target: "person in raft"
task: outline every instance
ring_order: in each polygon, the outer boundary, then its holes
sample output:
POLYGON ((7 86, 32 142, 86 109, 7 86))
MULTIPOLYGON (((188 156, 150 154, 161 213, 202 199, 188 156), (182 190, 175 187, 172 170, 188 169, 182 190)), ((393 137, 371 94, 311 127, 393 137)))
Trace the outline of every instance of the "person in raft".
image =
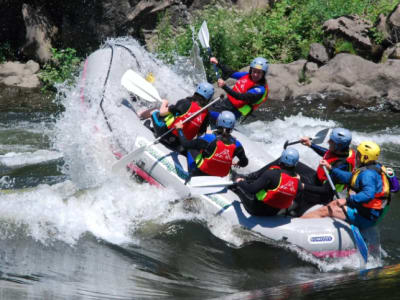
MULTIPOLYGON (((214 93, 214 88, 209 82, 203 82, 198 85, 195 93, 191 96, 180 100, 174 105, 169 105, 167 100, 163 100, 160 109, 152 112, 151 117, 155 134, 158 138, 160 136, 175 126, 179 122, 184 121, 198 111, 208 104, 214 93)), ((207 109, 205 109, 195 117, 182 125, 182 131, 187 140, 191 140, 198 135, 200 135, 206 132, 209 121, 209 113, 207 109)), ((179 142, 177 130, 173 130, 171 133, 162 138, 162 142, 174 150, 178 150, 180 144, 179 142)))
POLYGON ((231 69, 230 67, 222 65, 215 57, 211 57, 210 62, 214 64, 222 70, 222 78, 233 78, 237 80, 233 88, 228 87, 223 79, 219 78, 218 81, 218 86, 224 90, 227 94, 227 97, 213 105, 210 109, 212 120, 216 120, 220 112, 227 110, 233 112, 237 120, 242 117, 245 118, 258 108, 262 104, 267 101, 268 93, 269 90, 266 78, 269 66, 268 62, 265 58, 259 57, 255 58, 251 63, 249 72, 238 72, 231 69))
POLYGON ((235 124, 236 119, 233 113, 229 111, 223 111, 218 117, 216 124, 217 128, 213 133, 204 135, 190 141, 184 135, 182 122, 177 123, 178 134, 181 145, 187 150, 188 167, 190 176, 218 176, 223 177, 229 174, 230 171, 233 164, 233 158, 236 157, 240 160, 235 165, 242 167, 247 166, 248 162, 244 149, 240 142, 230 134, 235 124))
MULTIPOLYGON (((380 152, 380 147, 375 143, 371 141, 364 141, 359 144, 357 148, 356 159, 356 169, 352 172, 342 170, 338 168, 332 168, 332 173, 339 181, 350 186, 350 190, 347 197, 335 200, 324 206, 314 211, 305 214, 301 218, 315 218, 332 217, 347 221, 349 223, 355 225, 361 229, 364 229, 375 225, 384 216, 390 202, 390 195, 391 195, 389 178, 385 171, 385 167, 377 162, 380 152)), ((320 163, 330 169, 330 165, 326 160, 322 160, 320 163)))
POLYGON ((282 153, 278 164, 270 166, 268 169, 263 168, 256 172, 241 177, 237 177, 232 188, 240 197, 243 204, 247 212, 255 216, 273 216, 282 212, 286 212, 292 205, 297 196, 301 194, 300 176, 295 172, 295 168, 299 160, 299 154, 297 150, 293 148, 287 148, 282 153))
MULTIPOLYGON (((310 137, 301 137, 302 144, 311 148, 328 163, 328 170, 335 168, 350 172, 354 171, 355 165, 355 151, 349 148, 352 140, 352 135, 350 131, 344 128, 334 128, 331 133, 328 142, 329 148, 327 149, 311 142, 310 137)), ((333 200, 334 193, 327 179, 327 177, 323 169, 322 165, 319 165, 316 172, 316 185, 308 184, 304 184, 304 190, 313 193, 322 195, 321 199, 323 199, 322 204, 326 204, 333 200)), ((345 184, 339 182, 335 175, 331 173, 331 177, 337 191, 340 192, 347 188, 345 184)))

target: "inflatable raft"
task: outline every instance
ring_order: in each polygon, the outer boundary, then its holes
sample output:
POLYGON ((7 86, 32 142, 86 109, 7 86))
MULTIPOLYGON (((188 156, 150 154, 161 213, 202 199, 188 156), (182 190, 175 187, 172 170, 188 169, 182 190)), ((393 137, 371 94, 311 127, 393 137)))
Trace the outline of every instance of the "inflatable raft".
MULTIPOLYGON (((91 54, 85 62, 80 81, 80 98, 83 106, 97 108, 97 115, 108 125, 105 126, 113 138, 111 148, 117 159, 141 147, 146 146, 145 150, 138 153, 126 167, 148 182, 158 186, 173 188, 182 198, 195 196, 201 198, 202 208, 214 214, 216 218, 226 218, 233 225, 249 231, 264 239, 285 244, 292 244, 318 258, 348 256, 358 252, 356 247, 351 228, 346 222, 330 218, 316 219, 304 219, 283 215, 271 217, 258 217, 250 215, 242 206, 239 196, 228 189, 221 189, 218 193, 206 194, 199 194, 191 190, 190 183, 186 184, 188 177, 186 157, 169 149, 161 143, 154 143, 155 139, 152 131, 147 128, 139 117, 140 112, 150 107, 154 104, 132 95, 121 83, 121 79, 128 70, 133 70, 144 77, 151 71, 157 78, 157 72, 162 69, 164 80, 158 80, 153 84, 159 93, 172 102, 184 97, 193 93, 193 89, 184 90, 183 79, 165 66, 161 64, 135 42, 125 43, 116 41, 106 44, 100 49, 91 54), (171 75, 165 77, 166 72, 171 75)), ((254 171, 277 159, 264 151, 265 147, 261 143, 250 140, 245 134, 234 130, 233 135, 240 140, 244 147, 249 160, 249 165, 240 172, 245 173, 254 171)))

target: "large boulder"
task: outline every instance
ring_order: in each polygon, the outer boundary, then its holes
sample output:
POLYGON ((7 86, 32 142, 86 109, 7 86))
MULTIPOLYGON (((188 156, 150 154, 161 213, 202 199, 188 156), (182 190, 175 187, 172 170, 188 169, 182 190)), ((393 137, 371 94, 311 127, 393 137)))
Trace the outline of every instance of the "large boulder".
POLYGON ((309 103, 316 101, 334 103, 336 107, 341 106, 358 109, 385 104, 391 109, 397 111, 398 103, 400 103, 400 87, 398 83, 400 79, 400 60, 390 60, 381 64, 377 64, 357 56, 343 53, 336 56, 325 65, 314 71, 309 73, 309 78, 302 85, 299 79, 299 74, 303 69, 305 62, 301 60, 288 65, 271 65, 268 79, 270 83, 270 101, 285 101, 302 100, 307 99, 309 103), (307 95, 313 95, 308 98, 307 95))

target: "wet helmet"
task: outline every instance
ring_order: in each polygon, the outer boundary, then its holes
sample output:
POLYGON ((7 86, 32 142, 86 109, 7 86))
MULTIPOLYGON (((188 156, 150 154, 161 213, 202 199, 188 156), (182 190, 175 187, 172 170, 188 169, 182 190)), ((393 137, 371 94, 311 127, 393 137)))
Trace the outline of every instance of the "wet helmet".
POLYGON ((268 62, 265 58, 259 57, 257 57, 251 62, 250 67, 256 69, 262 70, 266 73, 268 72, 268 68, 269 68, 268 62))
POLYGON ((296 149, 292 148, 286 148, 282 153, 280 159, 280 163, 281 163, 289 167, 295 167, 299 160, 299 153, 296 149))
POLYGON ((197 88, 196 93, 200 95, 205 98, 205 99, 210 100, 214 93, 214 86, 207 82, 203 82, 199 84, 197 88))
POLYGON ((350 145, 352 139, 352 135, 350 131, 344 128, 334 128, 331 133, 330 137, 330 141, 334 142, 334 147, 335 151, 344 151, 348 149, 350 145))
POLYGON ((363 142, 362 142, 358 145, 357 150, 359 152, 360 156, 360 162, 363 164, 367 164, 373 161, 377 160, 380 154, 380 148, 375 142, 369 141, 365 141, 363 142))
POLYGON ((217 127, 221 127, 231 129, 233 129, 236 121, 235 115, 230 111, 224 111, 220 113, 217 119, 217 127))

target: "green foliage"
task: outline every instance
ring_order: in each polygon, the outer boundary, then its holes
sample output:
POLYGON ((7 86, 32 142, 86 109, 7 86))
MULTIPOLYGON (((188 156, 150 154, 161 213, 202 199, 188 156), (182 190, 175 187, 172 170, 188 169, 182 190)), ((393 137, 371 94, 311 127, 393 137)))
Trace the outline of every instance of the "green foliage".
POLYGON ((356 50, 354 48, 352 43, 348 41, 341 39, 337 39, 335 45, 335 52, 336 54, 341 53, 343 52, 352 54, 356 54, 356 50))
POLYGON ((9 43, 7 42, 0 44, 0 63, 3 63, 8 60, 14 60, 15 58, 13 51, 9 43))
POLYGON ((72 84, 73 82, 81 60, 76 54, 76 50, 71 48, 61 49, 52 48, 52 58, 49 62, 45 64, 42 70, 39 75, 39 77, 42 81, 44 90, 54 90, 54 83, 62 83, 66 81, 68 84, 72 84))
MULTIPOLYGON (((254 11, 247 15, 232 9, 226 9, 211 7, 201 12, 193 21, 193 25, 197 34, 203 20, 207 21, 210 37, 210 46, 214 54, 221 62, 230 66, 234 69, 238 69, 248 65, 255 56, 262 56, 274 63, 287 63, 298 59, 307 57, 310 44, 316 42, 322 43, 325 38, 322 28, 323 23, 329 19, 345 15, 357 14, 374 22, 380 13, 388 14, 395 6, 397 1, 389 0, 292 0, 282 0, 277 2, 273 8, 259 9, 254 11)), ((168 21, 162 20, 159 26, 159 33, 157 45, 157 51, 165 57, 172 57, 171 54, 188 55, 192 46, 192 32, 189 27, 183 29, 179 32, 172 34, 172 27, 168 21)), ((343 41, 338 44, 337 51, 355 52, 351 44, 343 41)), ((379 40, 380 36, 375 33, 375 39, 379 40)), ((203 59, 208 61, 206 52, 203 59)), ((205 67, 211 67, 206 62, 205 67)), ((213 74, 209 68, 209 74, 213 74)))

